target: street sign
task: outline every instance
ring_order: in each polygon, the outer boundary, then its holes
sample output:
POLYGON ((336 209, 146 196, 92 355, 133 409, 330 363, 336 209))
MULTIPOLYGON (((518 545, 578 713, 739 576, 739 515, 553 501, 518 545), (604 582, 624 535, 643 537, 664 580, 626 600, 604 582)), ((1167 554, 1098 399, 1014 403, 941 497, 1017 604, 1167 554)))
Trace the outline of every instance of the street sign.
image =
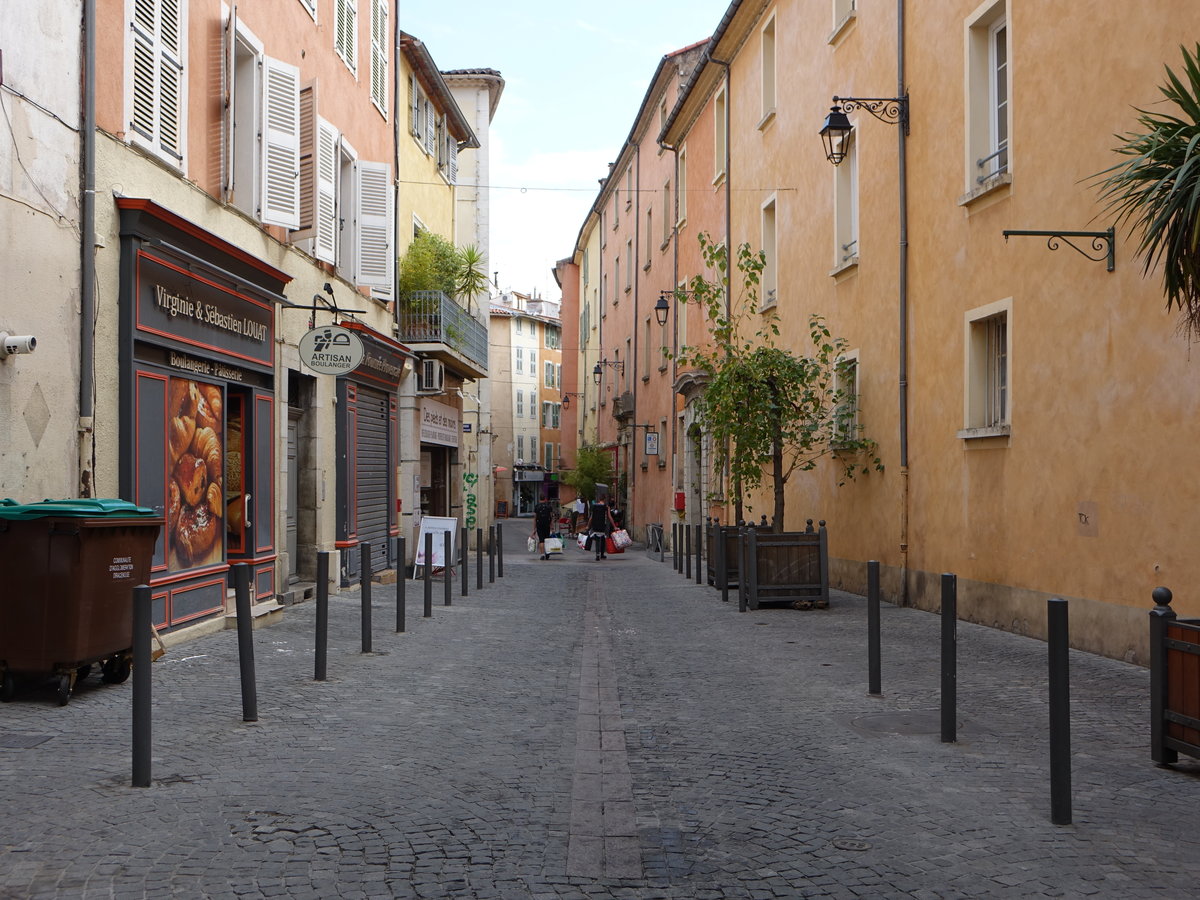
POLYGON ((365 351, 361 338, 356 333, 339 326, 330 325, 311 329, 299 340, 299 353, 302 363, 315 372, 323 374, 343 375, 355 370, 363 361, 365 351))
POLYGON ((645 455, 659 455, 659 433, 654 431, 647 431, 645 435, 645 455))

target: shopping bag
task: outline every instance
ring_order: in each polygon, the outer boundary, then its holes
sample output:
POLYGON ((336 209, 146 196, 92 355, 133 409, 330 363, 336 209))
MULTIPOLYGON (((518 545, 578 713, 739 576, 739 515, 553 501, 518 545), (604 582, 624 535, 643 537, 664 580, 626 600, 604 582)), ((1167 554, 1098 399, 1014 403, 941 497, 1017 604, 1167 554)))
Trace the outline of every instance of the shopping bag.
POLYGON ((577 535, 577 542, 579 549, 587 551, 588 547, 589 537, 586 532, 582 532, 577 535))
POLYGON ((545 551, 548 555, 562 554, 563 550, 563 542, 561 538, 555 537, 547 537, 544 543, 545 551))
POLYGON ((606 552, 609 554, 616 554, 623 553, 624 549, 617 546, 611 534, 606 537, 606 552))
POLYGON ((622 529, 616 529, 612 535, 613 541, 618 549, 624 549, 632 544, 632 540, 626 530, 622 529))
POLYGON ((527 540, 527 551, 531 553, 536 552, 538 543, 536 537, 530 536, 527 540))

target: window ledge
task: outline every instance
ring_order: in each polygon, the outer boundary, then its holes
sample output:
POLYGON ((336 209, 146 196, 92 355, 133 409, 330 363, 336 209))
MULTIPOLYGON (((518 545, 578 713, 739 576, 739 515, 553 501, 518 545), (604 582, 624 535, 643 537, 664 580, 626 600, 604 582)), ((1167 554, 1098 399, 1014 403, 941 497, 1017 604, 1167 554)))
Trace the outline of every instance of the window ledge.
POLYGON ((676 231, 681 231, 685 228, 687 224, 687 219, 685 215, 677 221, 676 226, 676 231))
POLYGON ((666 372, 668 367, 665 363, 658 366, 658 371, 661 373, 666 372))
POLYGON ((998 194, 1002 191, 1008 192, 1012 183, 1012 174, 1007 172, 999 174, 973 190, 961 195, 956 202, 958 206, 969 206, 983 197, 993 194, 998 194))
POLYGON ((667 237, 661 242, 660 247, 660 252, 665 252, 670 245, 670 237, 667 237))
POLYGON ((778 300, 776 299, 768 302, 764 302, 759 305, 758 310, 759 313, 765 313, 773 311, 778 307, 778 300))
POLYGON ((628 294, 630 293, 632 289, 632 285, 626 285, 624 288, 624 293, 628 294))
POLYGON ((719 187, 725 182, 726 173, 724 169, 722 169, 714 175, 712 182, 713 187, 719 187))
POLYGON ((763 131, 776 119, 776 109, 773 107, 763 115, 756 127, 758 131, 763 131))
POLYGON ((650 380, 650 376, 648 373, 641 376, 641 379, 644 384, 648 384, 650 380))
POLYGON ((831 269, 828 273, 830 277, 837 278, 853 270, 856 270, 859 264, 859 256, 856 255, 831 269))
POLYGON ((657 463, 657 467, 661 470, 667 468, 667 463, 663 460, 659 460, 657 463))
POLYGON ((828 43, 833 44, 838 42, 856 20, 857 16, 857 10, 852 9, 838 22, 834 25, 833 29, 828 38, 828 43))
POLYGON ((651 267, 652 260, 648 259, 643 266, 643 271, 649 271, 651 267))
POLYGON ((1004 425, 970 428, 963 429, 957 432, 956 437, 965 440, 971 440, 1011 436, 1011 425, 1006 424, 1004 425))

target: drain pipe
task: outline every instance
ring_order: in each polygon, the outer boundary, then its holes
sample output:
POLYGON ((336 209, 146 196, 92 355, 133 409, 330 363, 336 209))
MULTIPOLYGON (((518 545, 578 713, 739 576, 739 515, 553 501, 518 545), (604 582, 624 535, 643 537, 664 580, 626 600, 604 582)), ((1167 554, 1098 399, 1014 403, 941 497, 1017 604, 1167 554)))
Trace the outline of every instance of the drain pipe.
POLYGON ((95 150, 96 110, 95 95, 96 43, 96 0, 83 0, 82 127, 80 261, 80 354, 78 442, 78 489, 80 497, 91 497, 94 491, 95 448, 94 434, 95 356, 95 150))
MULTIPOLYGON (((901 606, 909 606, 909 510, 910 506, 908 434, 908 230, 907 211, 907 136, 905 127, 898 127, 899 207, 899 384, 901 507, 900 553, 901 557, 901 606)), ((905 0, 897 0, 897 97, 906 97, 905 74, 905 0)))

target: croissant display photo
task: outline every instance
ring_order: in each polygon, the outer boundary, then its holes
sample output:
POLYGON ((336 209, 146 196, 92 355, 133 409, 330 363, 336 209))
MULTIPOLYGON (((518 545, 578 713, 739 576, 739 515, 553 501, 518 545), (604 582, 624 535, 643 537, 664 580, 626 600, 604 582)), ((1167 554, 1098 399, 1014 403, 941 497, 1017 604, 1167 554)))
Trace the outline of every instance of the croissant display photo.
POLYGON ((169 568, 174 571, 220 563, 224 557, 223 541, 225 508, 224 393, 221 387, 184 378, 171 378, 168 386, 167 437, 169 460, 167 494, 167 523, 169 568))

